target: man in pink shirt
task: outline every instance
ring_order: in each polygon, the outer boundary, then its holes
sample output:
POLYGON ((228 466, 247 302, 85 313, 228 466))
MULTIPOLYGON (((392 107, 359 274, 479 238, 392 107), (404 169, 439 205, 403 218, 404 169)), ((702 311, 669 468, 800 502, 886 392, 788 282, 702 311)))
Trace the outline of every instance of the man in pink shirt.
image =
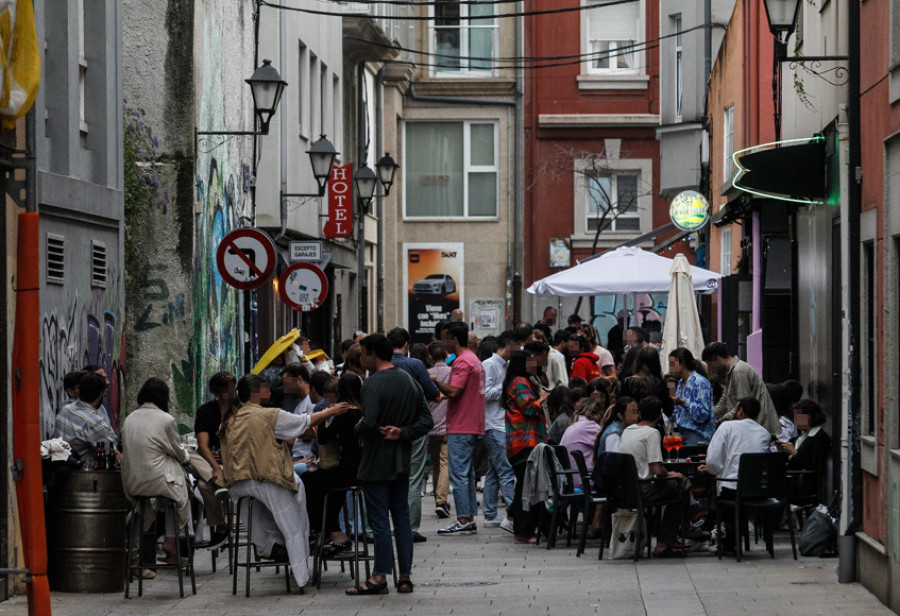
POLYGON ((441 332, 441 341, 448 354, 455 354, 448 383, 435 382, 439 390, 448 400, 446 420, 449 476, 453 490, 457 516, 457 522, 437 532, 442 535, 474 534, 478 531, 474 518, 477 506, 476 495, 476 480, 472 456, 477 440, 483 436, 485 431, 485 375, 482 364, 468 348, 468 328, 465 323, 452 322, 445 325, 441 332))

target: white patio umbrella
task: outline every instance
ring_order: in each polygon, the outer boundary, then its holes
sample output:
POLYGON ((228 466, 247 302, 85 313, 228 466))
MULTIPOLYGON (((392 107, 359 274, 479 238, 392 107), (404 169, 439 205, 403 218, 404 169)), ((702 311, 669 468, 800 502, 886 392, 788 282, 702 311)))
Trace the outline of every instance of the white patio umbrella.
MULTIPOLYGON (((542 295, 573 296, 610 294, 663 293, 669 290, 671 283, 670 269, 673 263, 671 259, 634 247, 620 247, 535 282, 527 289, 529 293, 542 295)), ((692 276, 694 292, 710 294, 717 290, 722 276, 717 273, 687 264, 692 276)))
POLYGON ((673 350, 679 347, 687 348, 695 357, 699 359, 704 346, 694 288, 691 279, 691 266, 683 254, 678 254, 672 263, 670 270, 670 285, 662 339, 661 355, 665 357, 673 350))

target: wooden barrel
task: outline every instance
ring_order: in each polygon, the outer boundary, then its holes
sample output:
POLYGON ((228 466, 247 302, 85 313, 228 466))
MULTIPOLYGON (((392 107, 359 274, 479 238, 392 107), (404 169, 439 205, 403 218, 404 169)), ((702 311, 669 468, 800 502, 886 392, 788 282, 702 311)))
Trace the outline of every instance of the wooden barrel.
POLYGON ((122 591, 124 586, 124 556, 126 519, 130 506, 125 496, 120 471, 73 470, 65 483, 57 487, 50 496, 47 510, 48 574, 51 591, 97 593, 122 591))

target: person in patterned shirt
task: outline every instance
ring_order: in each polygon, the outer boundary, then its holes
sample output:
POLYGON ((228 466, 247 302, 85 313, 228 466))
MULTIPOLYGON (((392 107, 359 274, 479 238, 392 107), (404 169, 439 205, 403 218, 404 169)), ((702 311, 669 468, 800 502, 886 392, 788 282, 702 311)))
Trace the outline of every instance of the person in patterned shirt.
POLYGON ((507 455, 516 475, 516 485, 514 501, 508 507, 508 514, 513 516, 514 541, 518 543, 527 543, 533 539, 537 520, 535 514, 538 510, 524 511, 522 507, 522 491, 527 460, 533 448, 540 443, 545 443, 547 439, 547 417, 543 404, 549 395, 546 390, 536 392, 529 377, 536 374, 539 360, 535 354, 528 351, 512 351, 503 387, 503 402, 506 409, 506 433, 507 455))
POLYGON ((709 443, 715 431, 716 425, 711 384, 702 373, 702 367, 687 348, 677 348, 670 352, 668 358, 670 376, 678 379, 675 395, 671 397, 675 405, 673 415, 675 423, 682 435, 685 446, 694 446, 701 442, 709 443))

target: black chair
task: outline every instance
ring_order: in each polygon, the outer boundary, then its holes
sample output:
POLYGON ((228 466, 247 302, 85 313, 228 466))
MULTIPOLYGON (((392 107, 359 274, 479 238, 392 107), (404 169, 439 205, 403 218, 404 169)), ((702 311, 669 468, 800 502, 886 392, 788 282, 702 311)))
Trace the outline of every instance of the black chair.
MULTIPOLYGON (((726 492, 715 497, 717 534, 722 537, 722 528, 723 510, 730 508, 733 512, 733 539, 736 559, 740 562, 742 553, 741 536, 749 537, 745 529, 749 514, 755 514, 756 524, 762 526, 767 551, 774 559, 773 531, 781 518, 781 514, 789 510, 789 503, 787 485, 786 456, 782 453, 744 453, 740 458, 737 479, 716 479, 724 484, 723 488, 726 492)), ((788 524, 794 559, 798 558, 793 524, 788 524)), ((721 560, 723 549, 723 541, 717 542, 717 554, 721 560)))
POLYGON ((143 595, 143 569, 177 569, 180 597, 184 597, 184 583, 183 578, 185 573, 189 574, 192 587, 192 593, 196 595, 196 583, 194 571, 192 542, 187 522, 177 530, 175 539, 176 553, 176 562, 172 564, 162 564, 154 562, 144 562, 140 539, 143 534, 145 517, 148 512, 148 508, 153 509, 152 498, 162 505, 164 516, 172 516, 172 520, 177 520, 177 507, 174 500, 163 497, 135 497, 127 524, 126 531, 125 556, 126 561, 125 572, 125 599, 130 598, 130 586, 132 578, 136 577, 138 582, 138 597, 143 595), (182 541, 186 547, 186 555, 182 555, 182 541))
MULTIPOLYGON (((553 506, 550 515, 550 523, 547 535, 547 549, 555 547, 561 521, 560 512, 567 510, 572 499, 580 498, 581 494, 575 492, 573 477, 579 471, 571 468, 567 449, 560 445, 547 445, 544 451, 552 489, 553 506)), ((537 544, 540 540, 540 530, 544 524, 538 524, 537 544)), ((574 521, 569 519, 570 528, 574 521)), ((543 522, 545 509, 541 516, 543 522)), ((571 545, 571 535, 568 544, 571 545)))
MULTIPOLYGON (((611 486, 606 486, 606 496, 613 510, 621 508, 635 509, 638 514, 636 547, 633 559, 635 562, 639 560, 643 538, 645 516, 649 522, 647 532, 652 535, 652 523, 655 518, 654 511, 658 512, 662 506, 674 506, 679 508, 681 520, 680 526, 682 543, 684 543, 685 522, 684 518, 685 506, 685 495, 679 494, 670 498, 656 499, 645 499, 642 490, 642 485, 652 482, 680 480, 679 478, 665 477, 642 480, 639 478, 634 457, 629 454, 617 454, 622 456, 622 465, 620 473, 611 486), (649 509, 650 515, 645 515, 649 509)), ((649 558, 652 553, 651 542, 647 541, 647 554, 649 558)), ((599 559, 602 559, 604 542, 601 542, 599 559)))
MULTIPOLYGON (((573 499, 573 512, 570 518, 569 541, 574 531, 574 525, 577 518, 578 510, 577 504, 580 502, 583 515, 582 524, 576 554, 576 558, 584 553, 587 539, 587 532, 593 517, 596 506, 607 503, 607 498, 594 491, 583 453, 579 451, 569 452, 575 463, 575 466, 582 483, 582 500, 573 499)), ((605 541, 605 515, 601 522, 600 535, 601 541, 605 541)))
MULTIPOLYGON (((252 535, 252 510, 255 500, 252 496, 243 496, 238 499, 235 508, 235 519, 233 529, 233 560, 232 565, 233 587, 233 595, 237 594, 238 568, 242 567, 246 570, 245 583, 245 596, 250 597, 250 585, 251 569, 255 568, 258 572, 263 567, 275 567, 277 572, 282 565, 285 569, 285 577, 287 593, 290 594, 291 590, 290 578, 291 572, 290 564, 266 559, 260 559, 256 553, 255 547, 250 539, 252 535), (243 543, 240 536, 244 526, 242 522, 242 513, 245 509, 247 515, 246 530, 246 536, 243 543), (239 562, 239 553, 238 546, 245 546, 245 557, 243 562, 239 562), (255 557, 251 560, 251 549, 255 557)), ((259 506, 265 506, 261 502, 259 506)))

